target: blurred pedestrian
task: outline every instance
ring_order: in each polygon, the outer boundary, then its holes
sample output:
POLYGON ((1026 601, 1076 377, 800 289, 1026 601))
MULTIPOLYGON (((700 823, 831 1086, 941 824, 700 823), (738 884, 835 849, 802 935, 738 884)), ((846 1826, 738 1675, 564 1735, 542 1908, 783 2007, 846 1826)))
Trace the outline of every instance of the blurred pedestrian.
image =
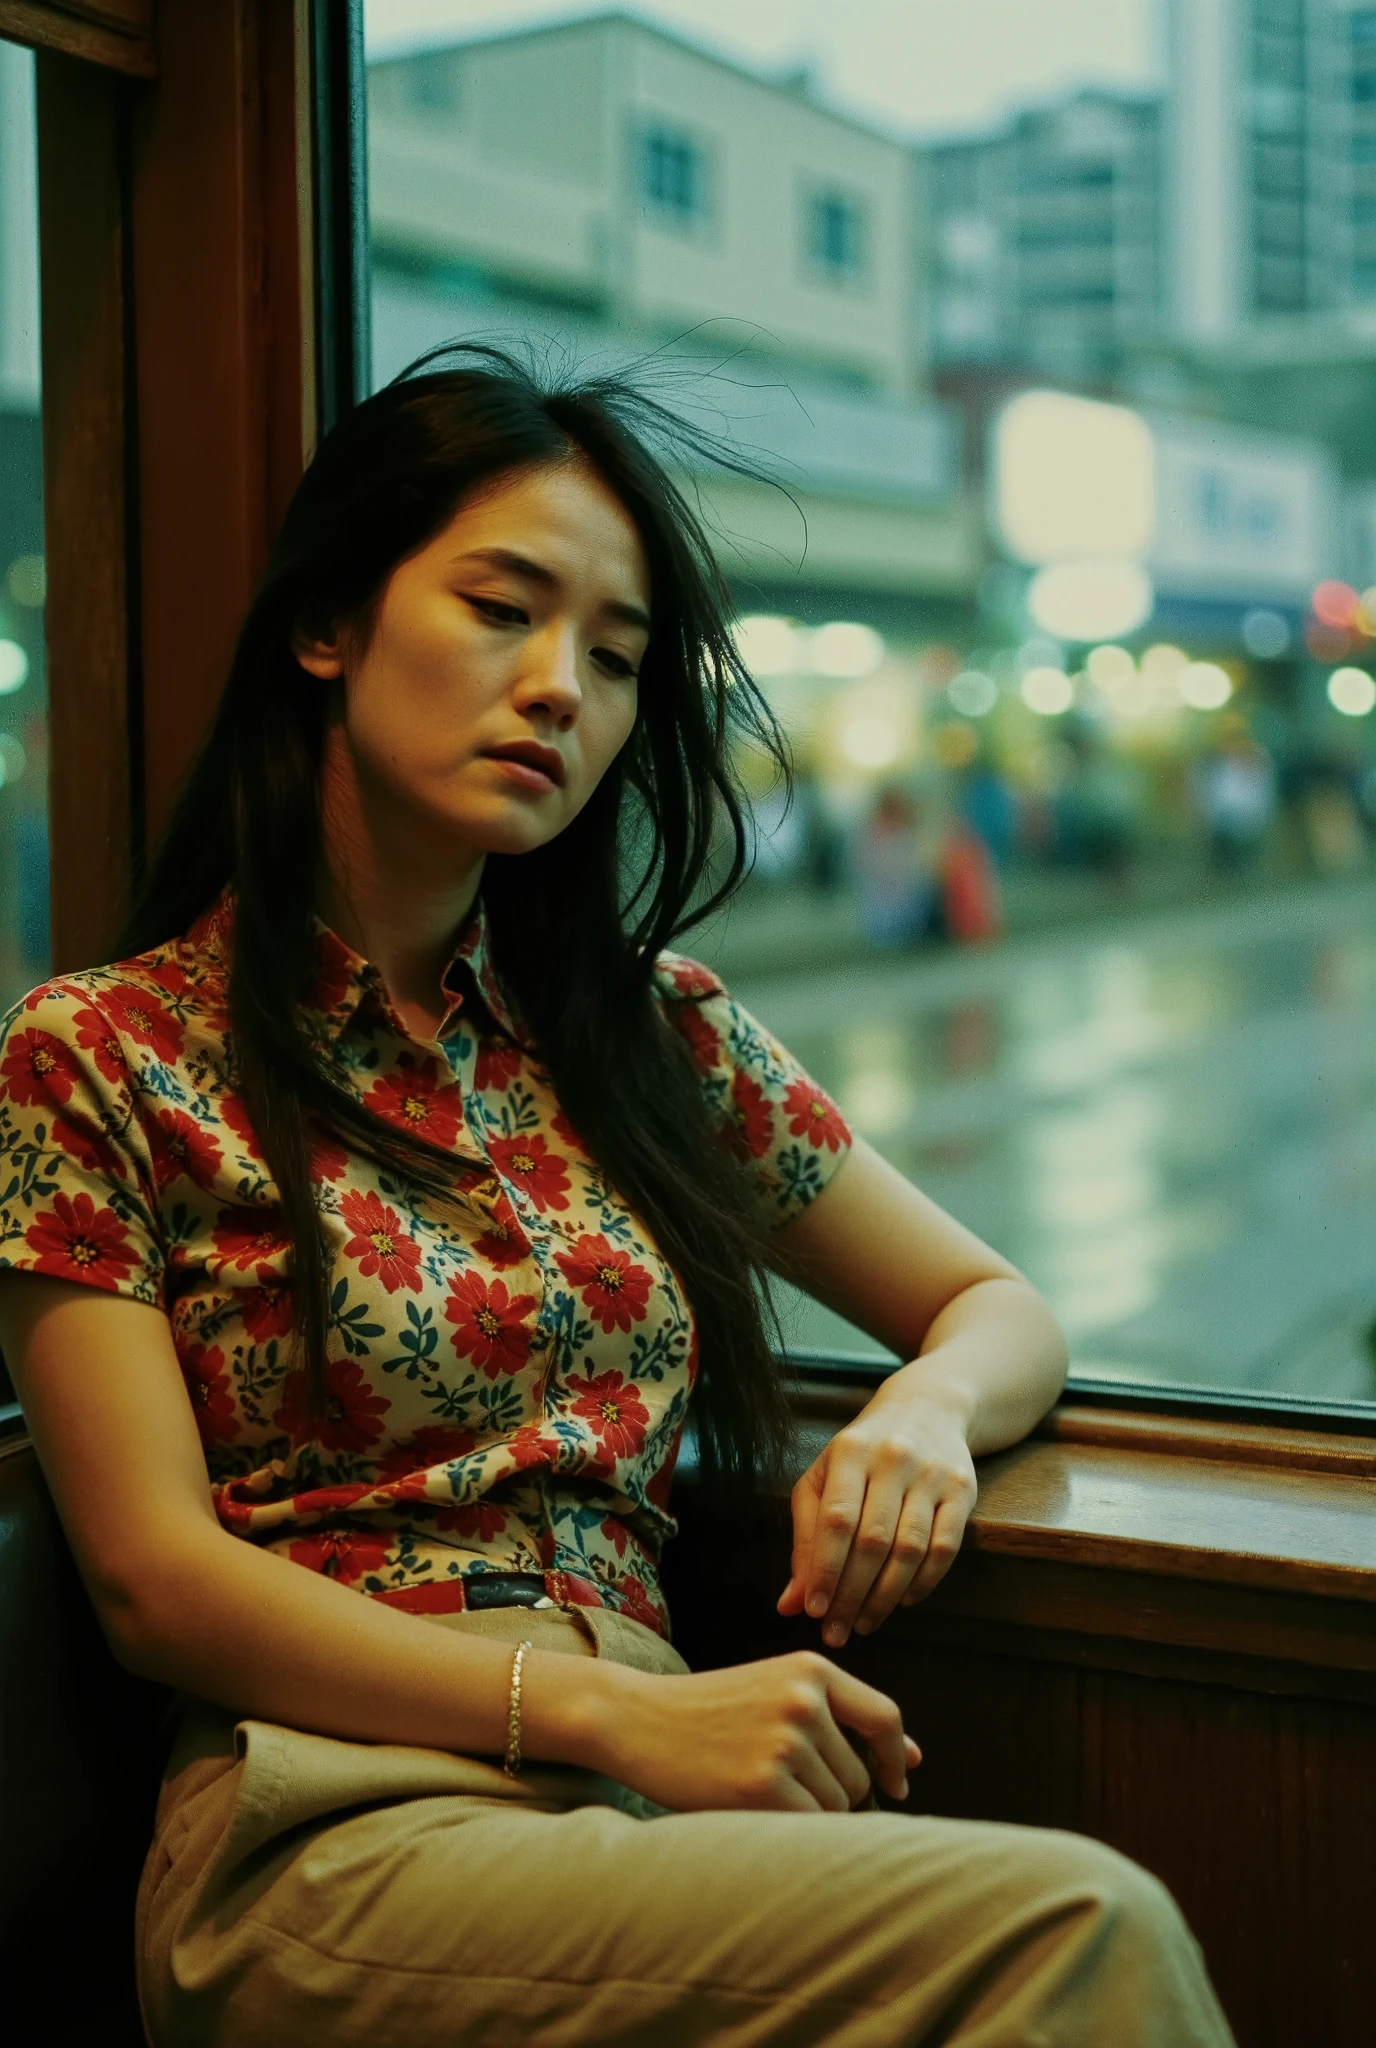
POLYGON ((1275 766, 1268 752, 1252 738, 1243 721, 1238 717, 1225 723, 1216 743, 1196 764, 1193 780, 1196 802, 1207 830, 1213 865, 1221 872, 1238 872, 1255 864, 1265 845, 1276 809, 1277 787, 1275 766))
POLYGON ((852 859, 857 883, 861 926, 872 945, 889 948, 917 942, 933 933, 940 914, 938 883, 940 835, 933 837, 932 822, 924 805, 897 786, 881 788, 855 843, 852 859))

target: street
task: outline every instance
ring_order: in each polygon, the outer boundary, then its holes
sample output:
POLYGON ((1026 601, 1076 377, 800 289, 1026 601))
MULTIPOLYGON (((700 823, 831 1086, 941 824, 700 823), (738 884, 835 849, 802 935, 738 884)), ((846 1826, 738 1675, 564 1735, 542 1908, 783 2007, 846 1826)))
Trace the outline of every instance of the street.
MULTIPOLYGON (((734 992, 799 1056, 866 1137, 932 1196, 1015 1261, 1048 1296, 1069 1334, 1075 1367, 1104 1376, 1348 1399, 1376 1398, 1376 1372, 1367 1336, 1376 1318, 1376 885, 1319 882, 1085 930, 1029 934, 987 951, 935 952, 768 979, 735 976, 734 992)), ((818 1306, 795 1296, 785 1304, 786 1330, 796 1344, 876 1352, 876 1345, 818 1306)))

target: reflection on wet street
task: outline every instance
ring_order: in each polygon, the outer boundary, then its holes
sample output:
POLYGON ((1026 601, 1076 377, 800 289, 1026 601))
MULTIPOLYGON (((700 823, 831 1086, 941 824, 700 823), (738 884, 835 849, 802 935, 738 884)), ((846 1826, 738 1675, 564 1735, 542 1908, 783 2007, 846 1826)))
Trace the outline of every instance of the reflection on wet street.
MULTIPOLYGON (((1099 931, 1030 935, 990 951, 934 954, 753 983, 736 975, 736 991, 835 1094, 857 1129, 931 1195, 1013 1259, 1045 1292, 1067 1327, 1077 1368, 1118 1377, 1303 1393, 1333 1399, 1376 1398, 1370 1331, 1376 1319, 1376 889, 1316 884, 1280 896, 1209 906, 1099 931)), ((802 1301, 790 1304, 787 1325, 796 1343, 876 1349, 829 1313, 802 1301)))

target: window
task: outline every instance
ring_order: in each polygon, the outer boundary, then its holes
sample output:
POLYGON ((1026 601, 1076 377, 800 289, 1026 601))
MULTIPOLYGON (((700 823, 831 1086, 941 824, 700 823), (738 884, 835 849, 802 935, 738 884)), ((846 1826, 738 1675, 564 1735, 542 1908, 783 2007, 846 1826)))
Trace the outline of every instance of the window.
POLYGON ((680 132, 658 126, 647 127, 641 139, 641 192, 648 206, 678 225, 692 225, 706 213, 706 179, 703 152, 696 142, 680 132))
POLYGON ((6 1008, 44 976, 49 956, 46 756, 47 734, 43 621, 44 592, 34 65, 31 53, 0 40, 0 1003, 6 1008))
MULTIPOLYGON (((1088 89, 1086 48, 1063 10, 1023 0, 1040 25, 1036 64, 994 79, 968 9, 939 38, 904 16, 902 63, 862 10, 831 10, 801 89, 789 10, 757 10, 737 40, 709 0, 665 0, 650 19, 511 5, 501 25, 466 0, 426 0, 424 29, 464 72, 467 134, 411 151, 377 121, 377 218, 414 269, 375 272, 375 376, 454 334, 527 339, 546 360, 672 362, 749 459, 785 469, 801 518, 767 485, 734 484, 719 523, 722 565, 742 611, 741 645, 794 745, 797 801, 759 788, 754 871, 731 917, 688 939, 806 1061, 867 1139, 1027 1271, 1062 1315, 1083 1382, 1376 1412, 1376 701, 1376 376, 1344 322, 1376 290, 1352 168, 1376 161, 1361 105, 1372 12, 1266 0, 1172 9, 1159 51, 1142 1, 1136 54, 1088 89), (1084 460, 1054 431, 1020 472, 1009 403, 1027 395, 1091 401, 1084 460), (1091 460, 1103 406, 1150 450, 1153 486, 1132 499, 1117 459, 1091 460), (662 230, 699 224, 721 196, 732 231, 684 259, 662 230), (482 296, 445 289, 465 263, 486 280, 482 296), (630 136, 629 163, 598 138, 630 136), (471 141, 500 127, 500 154, 471 141)), ((874 1357, 873 1344, 811 1304, 787 1303, 793 1343, 874 1357)), ((370 58, 381 70, 424 57, 415 27, 376 7, 370 58)))
POLYGON ((865 262, 865 216, 862 201, 834 190, 809 194, 805 204, 805 250, 808 267, 831 281, 849 283, 862 276, 865 262))

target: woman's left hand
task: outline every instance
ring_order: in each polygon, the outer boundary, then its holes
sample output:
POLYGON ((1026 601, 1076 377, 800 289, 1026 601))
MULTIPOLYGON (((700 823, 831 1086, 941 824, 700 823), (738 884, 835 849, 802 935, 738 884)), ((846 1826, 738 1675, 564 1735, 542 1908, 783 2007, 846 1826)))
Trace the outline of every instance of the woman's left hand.
POLYGON ((908 1374, 921 1374, 921 1365, 892 1375, 854 1422, 838 1433, 792 1489, 792 1576, 777 1606, 782 1615, 806 1614, 823 1622, 822 1637, 828 1648, 841 1648, 852 1633, 868 1634, 900 1604, 911 1605, 926 1596, 946 1573, 958 1552, 978 1489, 966 1435, 963 1402, 943 1387, 911 1383, 908 1374))

